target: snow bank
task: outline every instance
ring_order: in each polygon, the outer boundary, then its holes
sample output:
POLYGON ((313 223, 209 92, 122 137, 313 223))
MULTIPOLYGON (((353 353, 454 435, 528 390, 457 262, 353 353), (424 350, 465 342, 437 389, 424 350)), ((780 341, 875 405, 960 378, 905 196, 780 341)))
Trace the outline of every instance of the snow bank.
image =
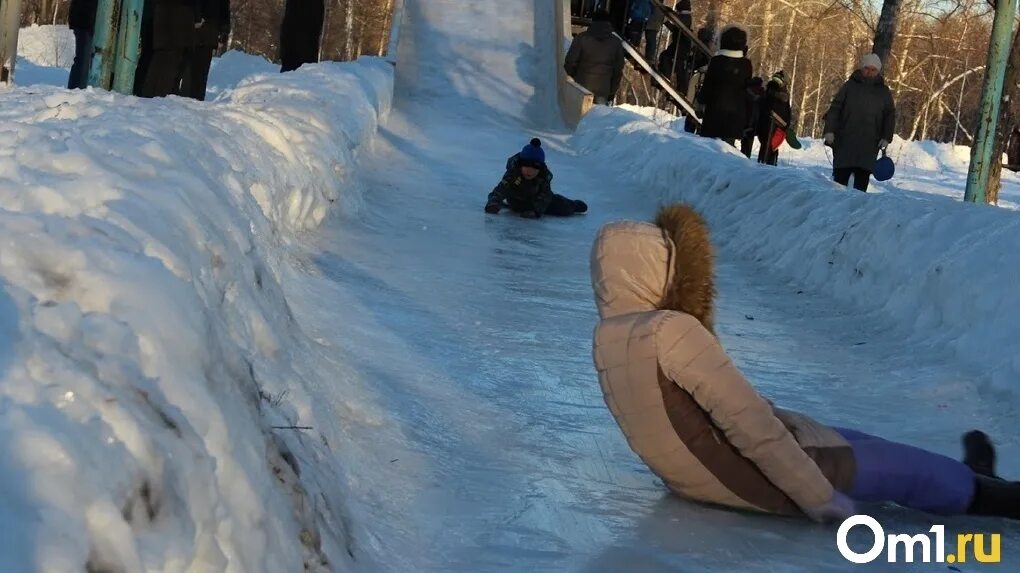
POLYGON ((392 100, 392 66, 376 58, 353 63, 316 65, 288 74, 268 74, 243 80, 214 104, 175 98, 144 100, 93 90, 69 91, 50 87, 16 88, 0 97, 0 393, 0 571, 292 571, 332 569, 355 556, 344 509, 335 492, 343 490, 342 469, 318 432, 273 427, 318 426, 317 408, 305 391, 309 361, 321 359, 321 351, 295 324, 280 285, 288 260, 286 247, 299 231, 317 226, 334 205, 348 204, 346 174, 392 100))
POLYGON ((75 39, 72 31, 65 26, 43 25, 34 25, 19 30, 18 43, 18 55, 21 59, 37 66, 47 67, 70 68, 73 63, 75 52, 75 39))
POLYGON ((1010 388, 1020 372, 1020 355, 1009 351, 1020 339, 1020 298, 1013 292, 1020 279, 1020 217, 1013 211, 951 201, 934 195, 893 193, 863 194, 839 189, 828 180, 828 171, 758 166, 724 144, 684 134, 671 123, 660 125, 640 113, 598 106, 587 115, 574 138, 578 152, 595 156, 601 163, 619 165, 621 174, 650 187, 666 201, 683 200, 696 206, 710 221, 716 241, 730 252, 754 260, 806 288, 825 292, 864 311, 871 311, 902 325, 905 335, 918 345, 933 345, 953 351, 962 362, 988 374, 989 381, 1001 388, 1010 388))

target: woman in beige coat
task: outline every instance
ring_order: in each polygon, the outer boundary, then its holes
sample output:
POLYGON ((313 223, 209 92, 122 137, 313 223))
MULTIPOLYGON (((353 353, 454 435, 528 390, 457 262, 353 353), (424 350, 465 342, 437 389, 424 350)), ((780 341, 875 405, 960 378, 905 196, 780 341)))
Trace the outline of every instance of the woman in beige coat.
POLYGON ((713 332, 713 256, 707 227, 699 215, 687 206, 677 205, 664 208, 653 223, 626 221, 604 225, 595 242, 591 261, 592 283, 601 320, 594 333, 594 358, 605 400, 635 453, 675 492, 690 499, 742 509, 789 515, 806 515, 817 521, 841 520, 856 513, 854 501, 886 501, 937 513, 974 513, 1020 517, 1020 486, 975 473, 969 466, 945 456, 850 430, 831 428, 800 414, 776 408, 757 393, 729 358, 713 332))

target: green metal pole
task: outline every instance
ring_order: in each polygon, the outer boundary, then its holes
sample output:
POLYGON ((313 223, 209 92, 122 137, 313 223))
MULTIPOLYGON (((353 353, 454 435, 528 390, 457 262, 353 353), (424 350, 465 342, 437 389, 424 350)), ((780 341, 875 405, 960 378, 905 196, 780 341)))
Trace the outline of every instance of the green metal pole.
POLYGON ((1011 43, 1014 19, 1016 10, 1016 0, 999 0, 997 4, 988 56, 981 106, 980 120, 971 153, 971 159, 964 200, 970 202, 986 202, 986 193, 992 161, 1000 160, 992 156, 996 136, 1008 57, 1011 43))
POLYGON ((12 86, 14 82, 14 73, 17 56, 17 42, 20 25, 21 5, 21 0, 0 0, 0 86, 12 86))
POLYGON ((121 9, 121 14, 115 58, 114 72, 112 89, 122 94, 131 95, 134 91, 135 74, 139 58, 140 48, 141 20, 145 0, 122 0, 121 9))
POLYGON ((117 32, 120 16, 120 0, 99 0, 97 10, 93 43, 92 63, 90 67, 88 84, 93 87, 108 90, 112 89, 112 79, 114 68, 114 57, 116 52, 117 32))

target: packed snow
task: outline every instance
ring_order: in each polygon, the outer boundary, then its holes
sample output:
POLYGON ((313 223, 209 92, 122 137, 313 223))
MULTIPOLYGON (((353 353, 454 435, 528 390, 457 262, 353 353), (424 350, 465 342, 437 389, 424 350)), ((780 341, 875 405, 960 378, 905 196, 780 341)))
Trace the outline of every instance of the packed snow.
MULTIPOLYGON (((96 90, 72 91, 46 86, 19 87, 0 96, 0 290, 5 348, 0 396, 0 569, 7 571, 267 571, 334 570, 361 557, 346 505, 347 471, 333 450, 348 439, 332 413, 327 417, 307 389, 326 383, 341 385, 326 349, 301 331, 281 286, 295 270, 298 232, 317 228, 333 210, 357 211, 360 199, 350 171, 390 107, 393 67, 379 59, 319 66, 287 75, 251 72, 248 58, 232 56, 217 65, 217 73, 233 83, 214 104, 178 98, 144 100, 96 90)), ((21 36, 32 50, 35 30, 21 36)))
MULTIPOLYGON (((903 143, 900 177, 871 195, 835 190, 815 146, 779 170, 757 166, 719 144, 687 136, 659 114, 596 107, 573 135, 555 117, 553 3, 518 0, 466 5, 462 0, 407 1, 395 73, 382 59, 311 66, 283 75, 263 59, 232 52, 214 62, 209 103, 177 98, 142 100, 93 90, 63 91, 67 60, 19 60, 19 88, 0 97, 0 312, 6 370, 0 380, 0 568, 4 570, 223 571, 378 570, 734 571, 791 572, 890 570, 890 565, 854 566, 837 555, 833 528, 688 503, 670 494, 630 450, 603 402, 589 354, 596 316, 587 269, 591 240, 602 223, 621 218, 649 219, 661 201, 687 200, 706 213, 719 249, 719 336, 751 380, 779 405, 957 457, 960 431, 981 426, 998 441, 1003 475, 1020 473, 1012 396, 1005 392, 1019 365, 1009 352, 1017 309, 1008 298, 1019 256, 1009 251, 1013 211, 965 204, 905 188, 924 171, 958 172, 954 149, 903 143), (481 209, 507 158, 536 134, 543 139, 557 192, 589 202, 588 215, 526 222, 508 213, 487 217, 481 209)), ((1001 530, 1004 564, 1016 560, 1020 528, 995 521, 941 517, 947 532, 1001 530)), ((891 508, 865 508, 897 531, 926 532, 933 517, 891 508)), ((931 565, 900 563, 897 570, 926 572, 931 565)))
MULTIPOLYGON (((746 159, 734 149, 718 141, 705 140, 683 132, 682 122, 656 120, 655 114, 596 107, 580 125, 573 143, 601 161, 627 167, 622 172, 629 181, 651 187, 664 201, 686 200, 706 214, 723 248, 760 263, 786 279, 865 311, 879 311, 899 324, 904 337, 919 346, 932 346, 953 352, 960 361, 982 371, 982 380, 1001 390, 1015 391, 1015 381, 1020 375, 1020 358, 1005 349, 1013 348, 1020 337, 1020 301, 1011 290, 1020 280, 1020 219, 1014 211, 954 201, 937 193, 904 193, 877 182, 876 193, 864 194, 837 186, 829 180, 830 170, 794 156, 793 166, 767 167, 746 159)), ((913 170, 922 170, 925 157, 933 165, 948 166, 933 154, 900 143, 890 151, 914 158, 913 170)), ((909 168, 897 171, 903 186, 924 187, 909 168)), ((820 145, 809 145, 801 156, 817 155, 820 145)), ((952 171, 957 182, 966 179, 966 171, 952 171)), ((950 152, 941 156, 960 157, 950 152)))

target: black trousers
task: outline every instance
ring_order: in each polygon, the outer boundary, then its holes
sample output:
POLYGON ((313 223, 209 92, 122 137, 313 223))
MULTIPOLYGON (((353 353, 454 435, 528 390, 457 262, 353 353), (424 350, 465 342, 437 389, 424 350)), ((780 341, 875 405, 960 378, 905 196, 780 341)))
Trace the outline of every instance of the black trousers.
POLYGON ((83 89, 88 86, 88 79, 91 61, 93 33, 88 30, 73 30, 76 46, 74 60, 71 68, 67 87, 70 89, 83 89))
POLYGON ((181 85, 181 96, 189 97, 203 102, 206 96, 208 77, 215 48, 206 46, 198 46, 190 53, 181 85))
MULTIPOLYGON (((543 215, 550 216, 556 216, 567 217, 573 215, 577 212, 577 206, 574 201, 558 194, 554 194, 552 200, 543 215)), ((509 203, 510 209, 517 213, 529 211, 535 211, 531 205, 526 203, 520 204, 509 203)))
POLYGON ((741 138, 740 151, 745 157, 750 158, 752 154, 753 144, 755 137, 754 135, 750 135, 741 138))
POLYGON ((870 181, 871 172, 865 169, 857 168, 833 168, 833 180, 843 186, 848 185, 851 174, 854 178, 854 188, 859 191, 866 192, 868 188, 870 181))
POLYGON ((185 49, 170 49, 168 50, 154 50, 147 52, 142 52, 136 74, 135 91, 138 97, 161 97, 180 93, 180 85, 191 50, 185 49))

